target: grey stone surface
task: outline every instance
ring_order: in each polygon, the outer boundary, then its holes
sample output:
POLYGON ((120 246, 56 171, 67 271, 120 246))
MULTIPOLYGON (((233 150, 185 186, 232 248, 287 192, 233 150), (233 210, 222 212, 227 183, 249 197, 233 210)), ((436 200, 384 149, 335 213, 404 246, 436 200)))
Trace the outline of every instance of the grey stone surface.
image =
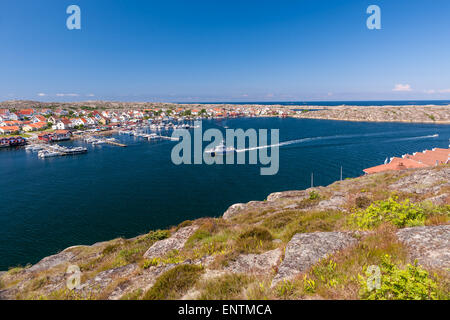
POLYGON ((287 199, 294 198, 298 201, 300 201, 305 198, 309 197, 309 194, 307 190, 300 190, 296 191, 291 191, 277 192, 270 194, 267 198, 268 201, 274 201, 280 199, 287 199))
POLYGON ((242 254, 238 256, 236 260, 230 262, 228 266, 224 269, 233 273, 246 273, 267 274, 272 272, 273 267, 275 267, 280 263, 282 255, 281 249, 276 249, 260 254, 242 254))
POLYGON ((198 226, 192 225, 180 229, 176 232, 169 238, 155 242, 145 253, 143 257, 148 259, 162 256, 173 250, 179 250, 183 248, 185 244, 188 239, 198 228, 198 226))
POLYGON ((405 177, 401 178, 395 183, 390 185, 389 188, 393 190, 410 193, 424 194, 430 192, 438 193, 442 188, 446 186, 450 186, 450 167, 444 167, 439 170, 419 170, 405 177))
POLYGON ((344 193, 336 192, 335 192, 332 197, 329 198, 331 199, 320 201, 318 205, 317 204, 318 209, 327 210, 343 210, 342 206, 346 203, 346 198, 344 193))
POLYGON ((76 255, 73 253, 69 251, 63 251, 59 253, 51 256, 49 256, 43 259, 36 264, 26 269, 26 272, 33 272, 46 270, 54 267, 64 263, 70 262, 76 255))
POLYGON ((450 194, 446 193, 443 193, 443 194, 427 199, 429 200, 435 205, 439 206, 443 205, 448 204, 450 203, 450 194))
POLYGON ((313 233, 301 233, 294 235, 287 245, 285 252, 285 257, 278 269, 278 274, 273 278, 272 286, 285 279, 291 279, 297 275, 305 272, 320 260, 325 258, 331 254, 357 243, 357 241, 350 233, 340 232, 317 232, 313 233))
POLYGON ((143 293, 144 293, 152 287, 155 282, 157 278, 165 272, 175 267, 177 264, 169 264, 165 265, 159 266, 154 266, 144 270, 141 270, 139 273, 128 280, 123 282, 116 287, 113 292, 109 295, 108 300, 117 300, 121 299, 125 295, 131 293, 136 290, 141 289, 143 293))
POLYGON ((81 285, 81 288, 77 290, 83 293, 87 296, 101 292, 103 290, 115 280, 121 279, 132 276, 134 272, 136 272, 139 268, 137 264, 130 264, 128 265, 111 269, 101 272, 93 278, 81 285))
POLYGON ((399 230, 397 233, 398 239, 407 246, 411 259, 415 260, 416 258, 420 264, 434 268, 450 268, 450 225, 443 225, 439 226, 430 226, 406 228, 399 230))
POLYGON ((228 220, 230 219, 239 213, 245 206, 246 205, 241 203, 237 203, 232 205, 225 211, 225 212, 223 215, 223 219, 228 220))

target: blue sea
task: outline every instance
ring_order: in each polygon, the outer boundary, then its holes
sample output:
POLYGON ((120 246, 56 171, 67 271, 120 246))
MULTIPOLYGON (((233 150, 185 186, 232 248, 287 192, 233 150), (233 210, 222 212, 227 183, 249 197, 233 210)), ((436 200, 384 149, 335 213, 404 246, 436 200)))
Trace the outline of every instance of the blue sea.
POLYGON ((223 120, 203 120, 203 128, 234 129, 263 128, 280 130, 280 142, 288 142, 279 148, 280 165, 278 174, 273 176, 260 176, 260 165, 174 165, 171 161, 171 150, 177 142, 169 141, 150 142, 144 139, 120 135, 115 137, 127 144, 127 149, 108 145, 98 146, 87 146, 83 141, 65 142, 64 145, 85 145, 90 151, 83 155, 45 159, 39 159, 35 153, 26 152, 23 148, 0 150, 0 270, 5 270, 9 267, 34 263, 69 246, 83 244, 87 245, 119 237, 133 237, 151 230, 175 225, 185 220, 208 216, 220 216, 233 203, 265 199, 271 192, 309 188, 313 172, 315 185, 327 185, 339 179, 342 165, 344 178, 361 176, 365 168, 383 163, 386 158, 437 147, 448 148, 450 133, 450 125, 392 123, 374 123, 282 118, 238 118, 223 120))

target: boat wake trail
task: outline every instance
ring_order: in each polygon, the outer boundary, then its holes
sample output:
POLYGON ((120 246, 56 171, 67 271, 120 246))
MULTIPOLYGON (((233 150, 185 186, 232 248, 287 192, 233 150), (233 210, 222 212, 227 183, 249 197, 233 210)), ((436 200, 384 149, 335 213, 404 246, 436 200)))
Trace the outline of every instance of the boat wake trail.
MULTIPOLYGON (((321 140, 329 140, 347 138, 352 138, 365 137, 385 135, 388 133, 374 133, 372 134, 366 134, 344 135, 338 135, 330 136, 316 137, 306 138, 291 140, 283 142, 277 144, 262 146, 247 148, 234 150, 237 152, 243 152, 261 149, 267 148, 278 147, 307 142, 321 140)), ((414 140, 426 139, 439 137, 438 133, 433 135, 431 135, 412 137, 401 138, 395 139, 387 140, 387 142, 401 141, 414 140)))
POLYGON ((414 137, 410 137, 394 139, 387 141, 389 142, 402 141, 415 140, 428 139, 435 138, 439 137, 439 134, 435 134, 433 135, 420 136, 414 137))

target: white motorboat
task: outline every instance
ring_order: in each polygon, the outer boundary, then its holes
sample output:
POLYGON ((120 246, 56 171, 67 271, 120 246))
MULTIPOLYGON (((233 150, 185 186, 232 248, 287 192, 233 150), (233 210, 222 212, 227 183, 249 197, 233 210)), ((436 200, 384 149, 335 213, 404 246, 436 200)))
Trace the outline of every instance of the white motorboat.
POLYGON ((41 158, 46 158, 60 156, 61 154, 60 152, 47 150, 42 150, 38 152, 38 157, 41 158))
POLYGON ((226 147, 226 146, 223 140, 222 141, 219 145, 218 145, 212 149, 209 149, 205 150, 205 153, 210 155, 213 157, 215 157, 217 155, 221 155, 233 152, 235 151, 235 148, 233 147, 226 147))

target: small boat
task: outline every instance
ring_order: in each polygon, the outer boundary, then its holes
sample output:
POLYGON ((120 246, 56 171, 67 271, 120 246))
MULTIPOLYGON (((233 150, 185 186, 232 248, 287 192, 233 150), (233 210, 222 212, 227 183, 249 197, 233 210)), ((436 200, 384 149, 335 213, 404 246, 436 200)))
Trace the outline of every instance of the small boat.
POLYGON ((233 152, 235 151, 235 148, 233 147, 226 147, 226 146, 223 140, 222 141, 219 145, 218 145, 212 149, 209 149, 205 150, 205 153, 210 155, 213 157, 215 157, 217 155, 221 155, 233 152))
POLYGON ((38 157, 41 158, 46 158, 60 156, 61 154, 60 152, 47 150, 42 150, 38 152, 38 157))
POLYGON ((99 139, 94 141, 93 140, 92 145, 98 145, 105 144, 106 142, 105 140, 99 139))
POLYGON ((29 145, 24 149, 27 151, 33 152, 37 152, 45 148, 43 147, 45 146, 39 145, 29 145))
POLYGON ((65 148, 64 152, 63 150, 63 155, 71 155, 87 153, 87 148, 81 147, 74 147, 72 148, 65 148))

